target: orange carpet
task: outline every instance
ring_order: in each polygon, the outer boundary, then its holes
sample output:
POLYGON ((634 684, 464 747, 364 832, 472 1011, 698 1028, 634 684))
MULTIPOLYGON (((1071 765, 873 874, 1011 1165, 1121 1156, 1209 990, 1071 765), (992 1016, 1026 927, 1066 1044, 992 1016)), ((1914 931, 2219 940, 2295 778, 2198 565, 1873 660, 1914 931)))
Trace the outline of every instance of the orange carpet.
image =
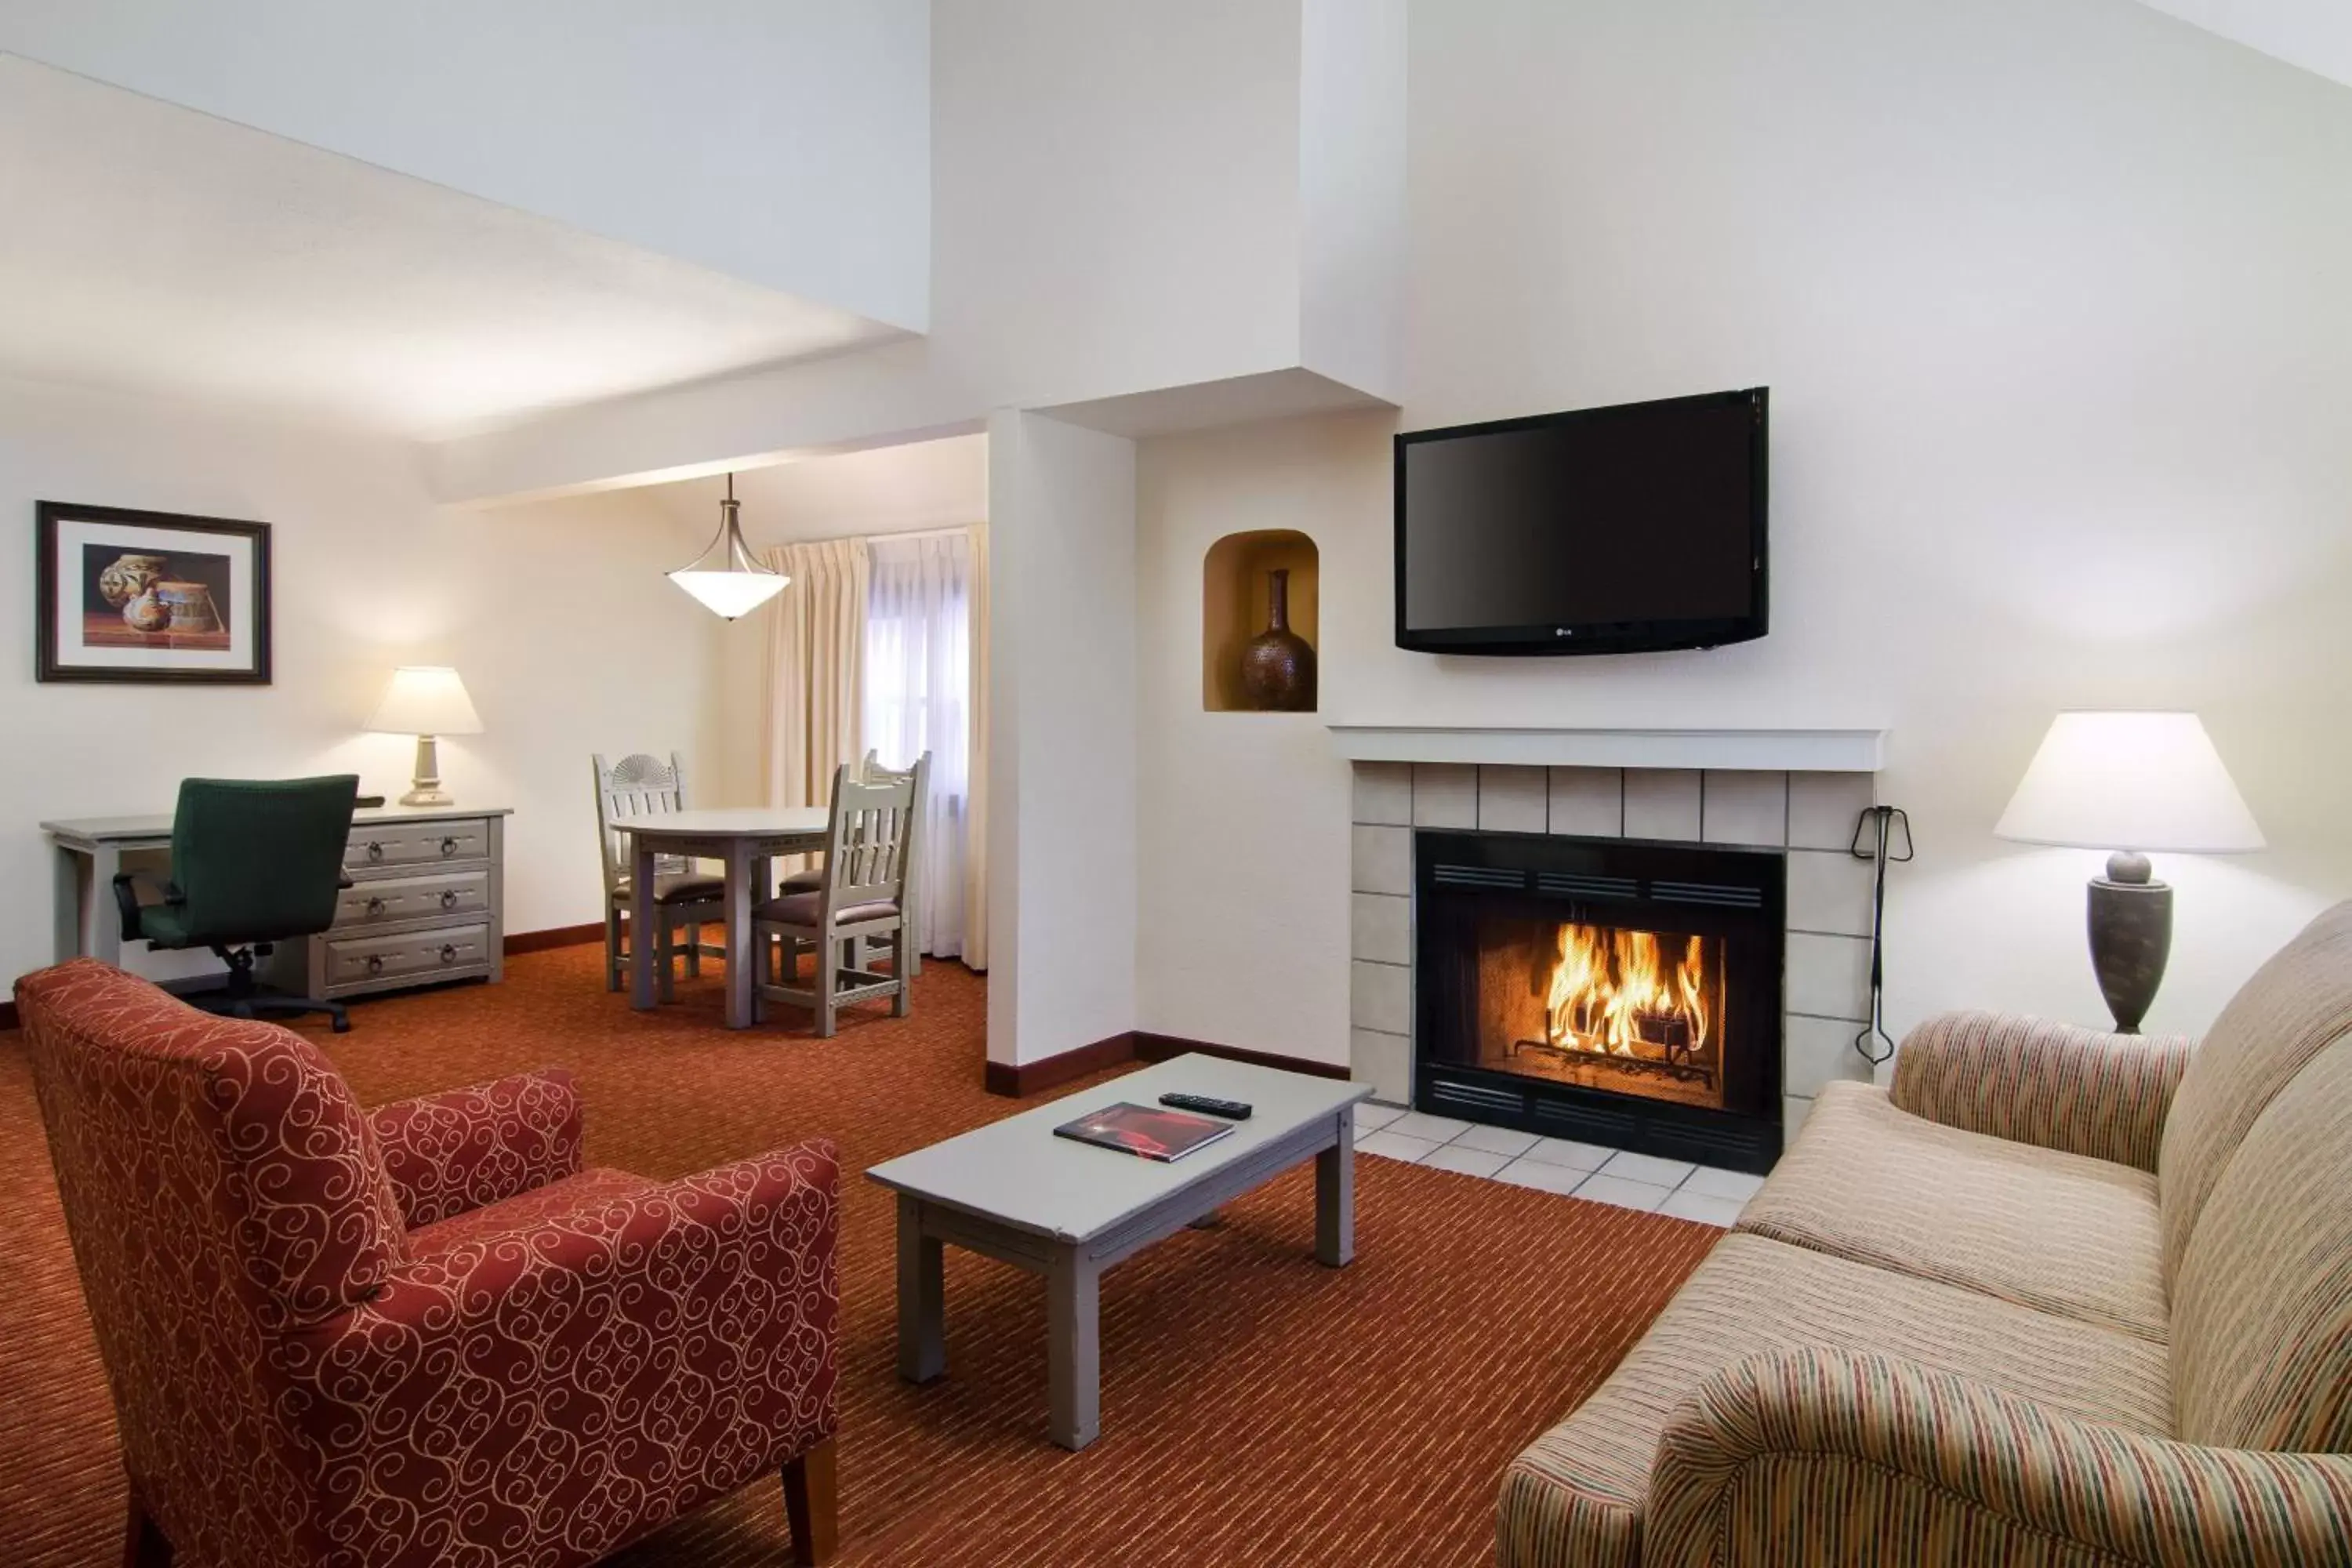
MULTIPOLYGON (((908 1020, 864 1008, 829 1042, 780 1026, 728 1033, 714 977, 685 984, 678 1005, 640 1016, 602 988, 599 950, 581 947, 511 960, 507 983, 388 999, 357 1007, 349 1036, 310 1027, 369 1104, 552 1062, 574 1068, 588 1101, 588 1159, 666 1177, 815 1133, 838 1141, 845 1174, 840 1492, 844 1568, 892 1564, 1474 1564, 1491 1561, 1491 1505, 1502 1465, 1603 1376, 1703 1256, 1717 1233, 1696 1225, 1368 1157, 1358 1165, 1358 1260, 1341 1271, 1314 1264, 1312 1177, 1297 1171, 1230 1208, 1218 1228, 1181 1233, 1113 1270, 1103 1284, 1103 1438, 1075 1456, 1046 1443, 1043 1282, 950 1248, 947 1381, 918 1390, 896 1379, 893 1204, 855 1172, 1022 1107, 981 1090, 985 984, 952 963, 926 966, 908 1020)), ((0 1036, 0 1564, 53 1568, 120 1562, 122 1489, 109 1402, 79 1294, 24 1056, 0 1036)), ((614 1560, 638 1567, 778 1568, 791 1561, 778 1488, 771 1482, 712 1506, 614 1560)))

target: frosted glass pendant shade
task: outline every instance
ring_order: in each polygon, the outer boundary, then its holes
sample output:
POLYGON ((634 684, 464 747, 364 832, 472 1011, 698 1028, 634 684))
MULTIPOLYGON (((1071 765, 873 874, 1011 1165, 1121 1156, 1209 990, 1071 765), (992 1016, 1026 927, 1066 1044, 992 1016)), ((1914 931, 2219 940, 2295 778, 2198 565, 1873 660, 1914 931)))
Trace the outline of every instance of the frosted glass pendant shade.
POLYGON ((2063 712, 2055 718, 1994 831, 1999 837, 2029 843, 2114 850, 2226 853, 2264 848, 2264 837, 2197 715, 2191 712, 2063 712))
POLYGON ((740 531, 739 504, 732 493, 732 474, 728 475, 726 498, 721 501, 720 531, 704 552, 688 566, 667 573, 668 579, 721 617, 731 621, 772 598, 790 584, 787 576, 758 563, 750 554, 740 531))

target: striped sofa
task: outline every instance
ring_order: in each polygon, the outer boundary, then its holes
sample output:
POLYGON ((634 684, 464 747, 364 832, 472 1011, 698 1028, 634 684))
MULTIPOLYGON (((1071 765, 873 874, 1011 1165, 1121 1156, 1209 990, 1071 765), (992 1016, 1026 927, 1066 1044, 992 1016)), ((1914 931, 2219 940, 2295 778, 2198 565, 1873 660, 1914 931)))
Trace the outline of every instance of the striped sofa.
POLYGON ((1500 1486, 1497 1556, 1504 1568, 1773 1568, 1792 1564, 2008 1565, 2011 1568, 2352 1565, 2352 902, 2325 913, 2249 981, 2199 1046, 1983 1015, 1948 1015, 1921 1026, 1903 1044, 1890 1089, 1841 1083, 1823 1095, 1770 1180, 1621 1366, 1580 1408, 1511 1462, 1500 1486))

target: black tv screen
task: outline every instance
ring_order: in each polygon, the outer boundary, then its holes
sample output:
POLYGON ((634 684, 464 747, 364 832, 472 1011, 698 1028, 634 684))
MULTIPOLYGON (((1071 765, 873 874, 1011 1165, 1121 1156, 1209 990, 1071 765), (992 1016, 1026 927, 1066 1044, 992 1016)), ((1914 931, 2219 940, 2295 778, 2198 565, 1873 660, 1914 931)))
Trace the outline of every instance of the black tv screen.
POLYGON ((1767 632, 1767 389, 1759 388, 1398 435, 1395 440, 1396 643, 1412 650, 1485 654, 1572 654, 1700 647, 1760 637, 1767 632))

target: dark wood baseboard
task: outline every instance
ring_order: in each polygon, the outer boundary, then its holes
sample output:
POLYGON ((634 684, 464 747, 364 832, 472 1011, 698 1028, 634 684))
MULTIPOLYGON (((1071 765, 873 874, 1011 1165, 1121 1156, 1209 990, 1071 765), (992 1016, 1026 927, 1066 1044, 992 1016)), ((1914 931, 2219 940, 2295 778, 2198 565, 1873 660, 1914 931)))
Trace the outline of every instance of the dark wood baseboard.
POLYGON ((990 1061, 985 1065, 984 1088, 992 1094, 1018 1098, 1036 1093, 1087 1075, 1135 1061, 1156 1063, 1192 1052, 1324 1078, 1345 1079, 1350 1076, 1348 1068, 1145 1031, 1129 1031, 1056 1055, 1016 1066, 990 1061))
POLYGON ((1018 1066, 990 1061, 985 1064, 984 1087, 989 1093, 1013 1098, 1025 1097, 1087 1075, 1136 1060, 1133 1033, 1124 1032, 1062 1053, 1018 1066))
POLYGON ((1148 1063, 1165 1061, 1180 1055, 1195 1053, 1326 1079, 1345 1079, 1351 1076, 1349 1068, 1341 1065, 1306 1060, 1275 1054, 1139 1030, 1132 1036, 1136 1058, 1148 1063))
MULTIPOLYGON (((575 926, 508 934, 503 940, 503 952, 509 956, 603 942, 604 927, 600 922, 575 926)), ((0 1002, 0 1030, 15 1029, 20 1026, 18 1012, 14 1001, 0 1002)))
POLYGON ((503 951, 509 956, 597 942, 604 941, 604 928, 601 922, 524 932, 510 932, 504 937, 503 951))

